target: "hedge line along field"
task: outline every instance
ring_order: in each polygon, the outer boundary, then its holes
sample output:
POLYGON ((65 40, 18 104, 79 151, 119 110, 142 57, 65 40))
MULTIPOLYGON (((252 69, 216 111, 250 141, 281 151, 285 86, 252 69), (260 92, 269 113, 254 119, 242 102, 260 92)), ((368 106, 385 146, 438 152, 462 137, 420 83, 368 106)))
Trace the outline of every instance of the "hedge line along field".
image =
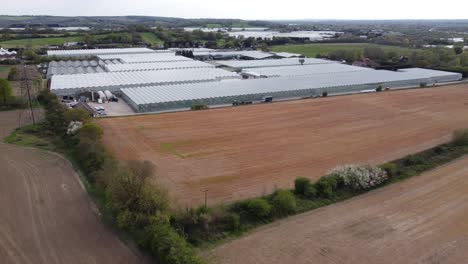
MULTIPOLYGON (((94 205, 81 185, 78 176, 66 159, 55 154, 36 149, 26 148, 0 143, 0 218, 0 263, 32 264, 91 263, 147 263, 131 250, 114 234, 100 222, 97 209, 94 205)), ((0 136, 4 136, 18 126, 19 111, 0 112, 0 136)), ((31 121, 28 116, 23 115, 21 126, 31 121)), ((36 117, 42 115, 38 113, 36 117)))
POLYGON ((271 263, 318 263, 322 264, 335 263, 360 263, 364 264, 379 263, 465 263, 468 256, 468 236, 468 206, 466 202, 468 198, 468 157, 464 157, 416 177, 379 189, 344 202, 292 217, 259 229, 237 240, 231 241, 204 254, 213 263, 229 264, 234 263, 254 264, 271 263))
POLYGON ((150 160, 158 167, 158 179, 169 188, 172 195, 182 207, 203 204, 206 192, 208 204, 212 205, 271 193, 277 188, 292 188, 295 177, 308 177, 314 182, 332 168, 339 165, 361 163, 379 164, 421 151, 450 140, 453 130, 467 127, 468 113, 468 84, 461 84, 452 86, 304 100, 199 111, 100 119, 96 122, 104 129, 104 142, 121 160, 150 160))

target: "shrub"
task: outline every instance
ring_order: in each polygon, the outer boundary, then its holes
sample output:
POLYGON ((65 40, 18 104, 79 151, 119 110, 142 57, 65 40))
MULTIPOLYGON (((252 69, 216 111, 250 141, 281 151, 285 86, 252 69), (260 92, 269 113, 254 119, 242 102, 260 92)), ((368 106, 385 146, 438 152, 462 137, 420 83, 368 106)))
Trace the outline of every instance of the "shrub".
POLYGON ((246 208, 249 212, 252 215, 258 218, 261 218, 266 217, 270 214, 271 210, 272 209, 270 204, 264 199, 260 198, 256 198, 254 199, 248 200, 246 203, 246 208))
POLYGON ((464 146, 468 145, 468 129, 465 129, 461 130, 456 130, 453 134, 453 138, 452 140, 455 145, 460 146, 464 146))
POLYGON ((193 105, 191 106, 191 110, 204 110, 210 108, 206 105, 199 104, 197 105, 193 105))
POLYGON ((238 214, 234 213, 230 213, 225 217, 224 222, 224 223, 230 231, 235 231, 239 230, 240 226, 240 217, 238 214))
POLYGON ((333 176, 326 176, 328 177, 323 177, 319 179, 315 185, 317 190, 317 195, 321 196, 322 197, 328 198, 332 197, 334 192, 338 185, 337 179, 333 176))
POLYGON ((85 124, 78 132, 78 137, 81 139, 89 139, 96 142, 100 140, 102 138, 103 132, 101 128, 95 124, 85 124))
POLYGON ((86 110, 82 109, 69 109, 65 111, 64 116, 66 123, 69 124, 73 121, 77 121, 81 122, 86 123, 90 120, 90 115, 86 110))
POLYGON ((12 67, 10 70, 9 74, 8 75, 8 80, 11 81, 16 81, 20 80, 19 73, 17 67, 12 67))
POLYGON ((383 91, 383 87, 384 89, 383 85, 379 85, 376 89, 376 92, 380 92, 383 91))
POLYGON ((198 257, 193 249, 187 243, 171 226, 167 225, 154 224, 147 227, 145 231, 145 239, 140 244, 149 249, 150 253, 155 257, 158 263, 197 264, 203 263, 203 261, 198 257))
POLYGON ((420 83, 420 87, 423 88, 427 87, 427 83, 420 83))
POLYGON ((382 183, 388 179, 387 173, 383 170, 377 167, 368 165, 364 166, 350 165, 345 165, 347 166, 338 167, 330 171, 329 174, 337 177, 343 180, 344 184, 349 187, 355 190, 369 189, 382 183))
POLYGON ((278 190, 272 195, 271 202, 271 203, 273 207, 276 214, 279 215, 283 216, 295 212, 296 208, 296 203, 294 195, 289 191, 287 190, 278 190))
POLYGON ((386 172, 389 177, 393 177, 397 175, 397 165, 395 163, 389 162, 391 163, 386 163, 380 166, 380 168, 386 172))
POLYGON ((308 184, 305 189, 304 192, 304 196, 310 199, 311 198, 312 198, 316 197, 317 193, 317 190, 315 186, 311 184, 308 184))
POLYGON ((306 187, 310 185, 310 181, 308 178, 300 177, 295 179, 295 188, 294 190, 296 194, 303 195, 305 194, 306 187))
POLYGON ((328 92, 327 91, 323 91, 325 92, 322 92, 322 97, 327 97, 328 96, 328 92))

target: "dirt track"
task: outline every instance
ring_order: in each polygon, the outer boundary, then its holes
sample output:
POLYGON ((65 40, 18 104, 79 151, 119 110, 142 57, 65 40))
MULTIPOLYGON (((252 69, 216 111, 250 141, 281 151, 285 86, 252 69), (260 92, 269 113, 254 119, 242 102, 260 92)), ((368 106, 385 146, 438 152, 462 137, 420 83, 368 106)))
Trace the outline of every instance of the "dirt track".
MULTIPOLYGON (((67 161, 56 155, 33 149, 19 147, 0 143, 0 264, 36 264, 91 263, 95 264, 108 263, 140 263, 143 262, 98 220, 96 210, 84 190, 80 185, 78 177, 67 161)), ((17 112, 0 112, 0 127, 4 132, 14 128, 17 120, 17 112)))
POLYGON ((462 84, 457 86, 380 93, 295 101, 202 111, 103 119, 98 122, 105 130, 105 142, 120 159, 144 159, 153 161, 158 167, 161 180, 169 187, 181 206, 200 204, 204 202, 204 190, 207 190, 209 204, 236 200, 272 192, 277 187, 292 187, 294 178, 301 176, 316 179, 335 166, 350 163, 379 163, 422 150, 449 140, 454 129, 468 127, 468 84, 462 84))
POLYGON ((328 264, 357 263, 361 264, 410 263, 466 263, 468 256, 468 157, 459 160, 430 172, 403 182, 383 188, 350 200, 293 217, 259 229, 244 237, 221 246, 206 254, 212 263, 228 264, 233 263, 254 264, 271 263, 313 263, 328 264))

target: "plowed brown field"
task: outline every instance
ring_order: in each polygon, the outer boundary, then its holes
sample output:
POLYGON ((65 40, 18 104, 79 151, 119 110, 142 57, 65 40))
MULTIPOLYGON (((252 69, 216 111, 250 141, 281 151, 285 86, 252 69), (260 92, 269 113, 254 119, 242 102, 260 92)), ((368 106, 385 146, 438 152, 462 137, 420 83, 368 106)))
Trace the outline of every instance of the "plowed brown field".
MULTIPOLYGON (((0 263, 5 264, 85 264, 142 263, 142 259, 127 247, 108 229, 99 221, 97 210, 80 184, 79 179, 68 162, 60 156, 39 150, 26 148, 0 143, 0 263)), ((0 132, 7 133, 17 126, 18 111, 0 112, 0 132)), ((26 116, 23 123, 29 120, 26 116)))
POLYGON ((246 264, 277 264, 281 263, 316 264, 375 264, 405 263, 409 264, 422 263, 468 263, 468 156, 417 177, 379 189, 344 202, 322 208, 286 219, 259 229, 250 234, 221 246, 204 254, 212 263, 227 264, 241 263, 246 264))
POLYGON ((269 193, 276 188, 292 187, 294 178, 301 176, 317 179, 331 168, 348 163, 380 163, 423 150, 449 140, 454 129, 468 127, 468 84, 462 84, 453 86, 326 98, 315 100, 303 100, 211 110, 103 119, 97 122, 104 128, 106 145, 120 158, 125 160, 136 159, 153 161, 158 167, 161 181, 167 185, 181 206, 189 206, 203 203, 206 189, 209 204, 225 202, 269 193))

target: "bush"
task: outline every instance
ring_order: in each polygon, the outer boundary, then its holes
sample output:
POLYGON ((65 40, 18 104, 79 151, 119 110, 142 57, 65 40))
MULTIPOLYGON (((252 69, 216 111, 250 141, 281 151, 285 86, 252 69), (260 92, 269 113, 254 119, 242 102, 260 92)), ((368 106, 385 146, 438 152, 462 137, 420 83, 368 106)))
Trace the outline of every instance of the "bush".
POLYGON ((427 87, 427 83, 420 83, 420 87, 423 88, 427 87))
POLYGON ((9 74, 8 75, 8 80, 11 81, 16 81, 20 79, 19 72, 17 68, 18 67, 12 67, 10 70, 9 74))
POLYGON ((246 203, 246 208, 249 212, 249 213, 257 218, 261 218, 266 217, 270 214, 271 210, 272 209, 270 204, 264 199, 260 198, 256 198, 254 199, 248 200, 246 203))
POLYGON ((331 198, 338 185, 338 182, 335 176, 327 176, 319 179, 315 185, 315 186, 317 190, 317 195, 318 195, 325 198, 331 198))
POLYGON ((64 116, 66 123, 69 124, 73 121, 77 121, 81 122, 86 123, 90 120, 90 115, 86 110, 82 109, 69 109, 65 111, 64 116))
POLYGON ((141 243, 144 247, 149 249, 150 253, 155 257, 158 263, 190 264, 202 264, 203 262, 196 254, 194 250, 187 243, 171 226, 155 224, 146 228, 145 233, 145 239, 141 243))
POLYGON ((239 230, 240 226, 240 217, 238 214, 234 213, 230 213, 225 217, 224 222, 224 223, 230 231, 235 231, 239 230))
POLYGON ((452 140, 455 145, 460 146, 467 146, 468 144, 468 130, 466 129, 462 129, 464 130, 456 130, 453 134, 453 138, 452 140))
POLYGON ((383 170, 377 167, 368 165, 364 166, 350 165, 345 165, 347 166, 338 167, 330 171, 329 174, 341 179, 345 185, 355 190, 359 190, 368 189, 379 185, 384 182, 388 179, 387 173, 383 170))
POLYGON ((191 110, 205 110, 210 108, 206 105, 198 104, 200 105, 193 105, 191 106, 191 110))
POLYGON ((287 190, 278 190, 272 195, 271 202, 271 203, 273 207, 276 214, 282 216, 290 214, 295 212, 296 208, 296 203, 294 195, 289 191, 287 190))
POLYGON ((312 198, 316 197, 317 193, 317 190, 315 186, 311 184, 308 184, 305 189, 304 194, 304 196, 310 199, 311 198, 312 198))
POLYGON ((325 92, 322 92, 322 97, 327 97, 328 96, 328 92, 327 91, 323 91, 325 92))
POLYGON ((305 194, 306 187, 310 185, 310 181, 308 178, 300 177, 298 178, 296 178, 294 184, 295 182, 295 188, 294 190, 296 194, 303 195, 305 194))
POLYGON ((383 91, 383 85, 379 85, 376 89, 376 92, 380 92, 383 91))
POLYGON ((391 162, 390 163, 386 163, 380 166, 380 168, 386 172, 389 177, 393 177, 397 175, 397 170, 398 168, 396 164, 391 162))

